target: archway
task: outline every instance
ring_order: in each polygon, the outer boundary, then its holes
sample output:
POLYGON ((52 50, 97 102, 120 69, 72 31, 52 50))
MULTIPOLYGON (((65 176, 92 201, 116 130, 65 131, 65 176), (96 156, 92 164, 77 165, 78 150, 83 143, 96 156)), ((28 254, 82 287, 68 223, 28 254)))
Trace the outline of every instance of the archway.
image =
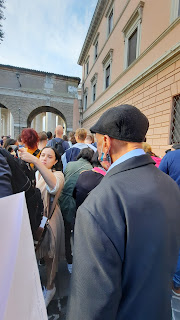
POLYGON ((62 125, 64 129, 64 134, 66 133, 66 129, 67 125, 66 124, 66 120, 63 114, 58 110, 52 107, 46 106, 41 106, 32 111, 29 115, 27 121, 27 127, 31 127, 35 129, 37 132, 46 131, 51 131, 53 134, 57 125, 62 125))
POLYGON ((3 135, 7 136, 7 135, 12 137, 13 139, 14 137, 14 120, 12 114, 7 107, 0 103, 0 138, 3 135))

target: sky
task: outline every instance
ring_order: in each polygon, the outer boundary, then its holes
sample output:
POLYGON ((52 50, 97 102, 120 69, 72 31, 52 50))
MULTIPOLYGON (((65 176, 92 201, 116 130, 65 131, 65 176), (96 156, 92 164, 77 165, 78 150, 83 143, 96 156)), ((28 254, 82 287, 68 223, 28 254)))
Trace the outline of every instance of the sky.
POLYGON ((4 15, 6 19, 2 22, 3 26, 3 30, 5 34, 4 39, 0 44, 0 64, 4 64, 55 73, 68 76, 81 77, 82 71, 81 67, 77 63, 88 29, 98 0, 6 0, 5 4, 4 15))

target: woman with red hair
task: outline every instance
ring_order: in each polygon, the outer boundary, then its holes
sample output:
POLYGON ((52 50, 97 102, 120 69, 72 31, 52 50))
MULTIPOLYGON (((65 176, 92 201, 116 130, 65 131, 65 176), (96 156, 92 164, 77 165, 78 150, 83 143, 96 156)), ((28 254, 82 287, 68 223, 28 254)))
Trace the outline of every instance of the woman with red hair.
POLYGON ((38 148, 38 144, 39 138, 37 133, 34 129, 30 128, 26 128, 25 130, 24 128, 21 134, 21 139, 22 143, 26 146, 24 147, 27 148, 27 152, 37 157, 38 159, 40 156, 40 150, 38 148))

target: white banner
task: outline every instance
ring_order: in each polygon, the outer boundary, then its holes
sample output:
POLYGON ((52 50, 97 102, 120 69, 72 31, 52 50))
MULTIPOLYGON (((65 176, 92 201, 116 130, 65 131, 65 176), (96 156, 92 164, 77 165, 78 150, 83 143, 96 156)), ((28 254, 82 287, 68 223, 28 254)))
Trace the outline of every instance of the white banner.
POLYGON ((38 269, 34 249, 28 214, 26 204, 24 193, 20 193, 0 199, 0 281, 0 320, 47 320, 47 314, 41 287, 38 269))

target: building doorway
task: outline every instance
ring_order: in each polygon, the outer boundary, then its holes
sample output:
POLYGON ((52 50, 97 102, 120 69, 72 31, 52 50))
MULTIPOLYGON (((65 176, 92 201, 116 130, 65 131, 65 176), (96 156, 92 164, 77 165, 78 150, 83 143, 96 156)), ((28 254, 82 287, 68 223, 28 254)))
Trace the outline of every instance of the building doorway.
POLYGON ((27 126, 32 128, 39 132, 46 131, 44 132, 51 131, 53 135, 54 134, 56 126, 58 125, 62 125, 64 129, 64 135, 66 132, 66 121, 64 117, 61 113, 61 112, 56 109, 49 107, 40 107, 36 109, 29 115, 27 122, 27 126))

